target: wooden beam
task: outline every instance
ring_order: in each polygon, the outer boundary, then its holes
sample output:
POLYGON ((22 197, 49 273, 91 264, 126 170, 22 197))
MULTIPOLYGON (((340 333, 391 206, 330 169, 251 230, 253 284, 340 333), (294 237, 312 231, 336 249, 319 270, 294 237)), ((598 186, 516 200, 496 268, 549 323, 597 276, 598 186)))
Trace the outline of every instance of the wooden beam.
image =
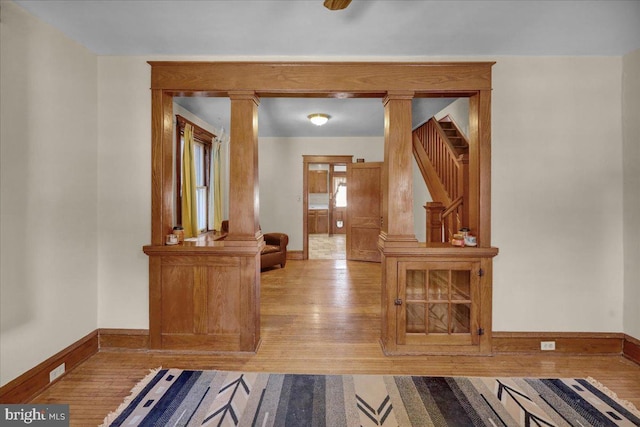
POLYGON ((272 95, 299 95, 332 96, 339 94, 350 96, 373 96, 382 97, 389 91, 410 91, 420 93, 465 93, 491 89, 491 62, 396 63, 390 62, 367 63, 363 62, 185 62, 149 62, 152 66, 151 89, 163 89, 177 94, 192 92, 200 94, 212 93, 222 96, 232 91, 254 89, 259 97, 266 93, 272 95))

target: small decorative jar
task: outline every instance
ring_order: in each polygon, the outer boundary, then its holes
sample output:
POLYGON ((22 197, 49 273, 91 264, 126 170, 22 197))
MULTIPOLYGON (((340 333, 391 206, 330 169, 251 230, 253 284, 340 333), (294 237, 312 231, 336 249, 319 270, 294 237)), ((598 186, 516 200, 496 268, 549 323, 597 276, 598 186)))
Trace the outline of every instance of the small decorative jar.
POLYGON ((465 239, 463 235, 459 233, 457 233, 453 235, 451 239, 451 243, 453 246, 464 247, 465 245, 465 239))
POLYGON ((179 226, 175 226, 173 229, 173 234, 177 235, 178 237, 178 243, 183 243, 184 241, 184 232, 183 227, 179 226))

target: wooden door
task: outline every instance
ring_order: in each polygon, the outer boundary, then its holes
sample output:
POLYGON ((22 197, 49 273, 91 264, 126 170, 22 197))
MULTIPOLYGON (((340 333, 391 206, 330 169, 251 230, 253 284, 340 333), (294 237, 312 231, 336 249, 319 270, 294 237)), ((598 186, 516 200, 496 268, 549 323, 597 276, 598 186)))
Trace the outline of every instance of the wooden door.
POLYGON ((480 289, 479 262, 422 261, 400 262, 398 268, 398 297, 396 301, 397 315, 397 344, 409 347, 424 346, 449 346, 459 351, 472 351, 479 343, 481 331, 479 307, 480 289))
POLYGON ((369 163, 352 163, 347 165, 347 230, 346 243, 348 260, 381 262, 381 255, 377 245, 381 227, 381 203, 382 199, 381 192, 382 162, 371 162, 369 163))

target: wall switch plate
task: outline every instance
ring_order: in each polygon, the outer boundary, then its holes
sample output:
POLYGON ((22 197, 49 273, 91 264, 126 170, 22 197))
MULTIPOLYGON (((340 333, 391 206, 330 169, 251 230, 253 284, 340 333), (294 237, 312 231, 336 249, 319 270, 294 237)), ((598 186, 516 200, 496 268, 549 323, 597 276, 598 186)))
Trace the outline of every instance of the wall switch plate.
POLYGON ((545 351, 552 351, 556 349, 555 346, 555 341, 541 341, 540 344, 540 350, 545 351))
POLYGON ((50 372, 49 376, 50 378, 50 382, 52 382, 65 373, 65 363, 63 363, 51 371, 50 372))

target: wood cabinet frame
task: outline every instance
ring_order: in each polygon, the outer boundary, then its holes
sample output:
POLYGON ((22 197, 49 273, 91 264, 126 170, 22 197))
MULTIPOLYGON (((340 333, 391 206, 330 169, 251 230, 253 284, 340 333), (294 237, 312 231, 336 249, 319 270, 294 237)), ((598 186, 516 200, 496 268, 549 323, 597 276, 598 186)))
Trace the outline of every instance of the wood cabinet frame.
POLYGON ((199 262, 209 265, 209 257, 240 256, 243 260, 231 262, 239 269, 237 276, 243 295, 252 295, 247 304, 238 308, 243 318, 236 319, 241 329, 238 348, 229 348, 228 343, 218 349, 214 341, 209 348, 215 350, 255 351, 259 343, 259 263, 259 251, 263 241, 258 225, 259 209, 257 174, 257 108, 260 97, 376 97, 385 100, 385 169, 383 173, 383 206, 386 227, 392 224, 393 230, 382 229, 380 245, 383 256, 382 282, 385 289, 392 283, 387 280, 398 273, 387 270, 384 257, 392 257, 397 248, 408 247, 419 249, 417 241, 410 231, 413 227, 411 216, 397 206, 409 206, 412 199, 410 155, 405 152, 411 137, 409 101, 414 97, 469 97, 470 113, 469 140, 470 210, 469 227, 477 235, 479 247, 489 248, 491 244, 490 213, 491 68, 494 62, 453 62, 431 63, 369 62, 175 62, 152 61, 151 66, 151 121, 152 145, 151 244, 144 248, 150 259, 150 340, 152 348, 163 348, 161 337, 162 304, 162 264, 180 257, 198 257, 199 262), (173 227, 173 96, 223 96, 231 99, 230 232, 224 243, 213 247, 169 247, 163 246, 165 236, 173 227))

